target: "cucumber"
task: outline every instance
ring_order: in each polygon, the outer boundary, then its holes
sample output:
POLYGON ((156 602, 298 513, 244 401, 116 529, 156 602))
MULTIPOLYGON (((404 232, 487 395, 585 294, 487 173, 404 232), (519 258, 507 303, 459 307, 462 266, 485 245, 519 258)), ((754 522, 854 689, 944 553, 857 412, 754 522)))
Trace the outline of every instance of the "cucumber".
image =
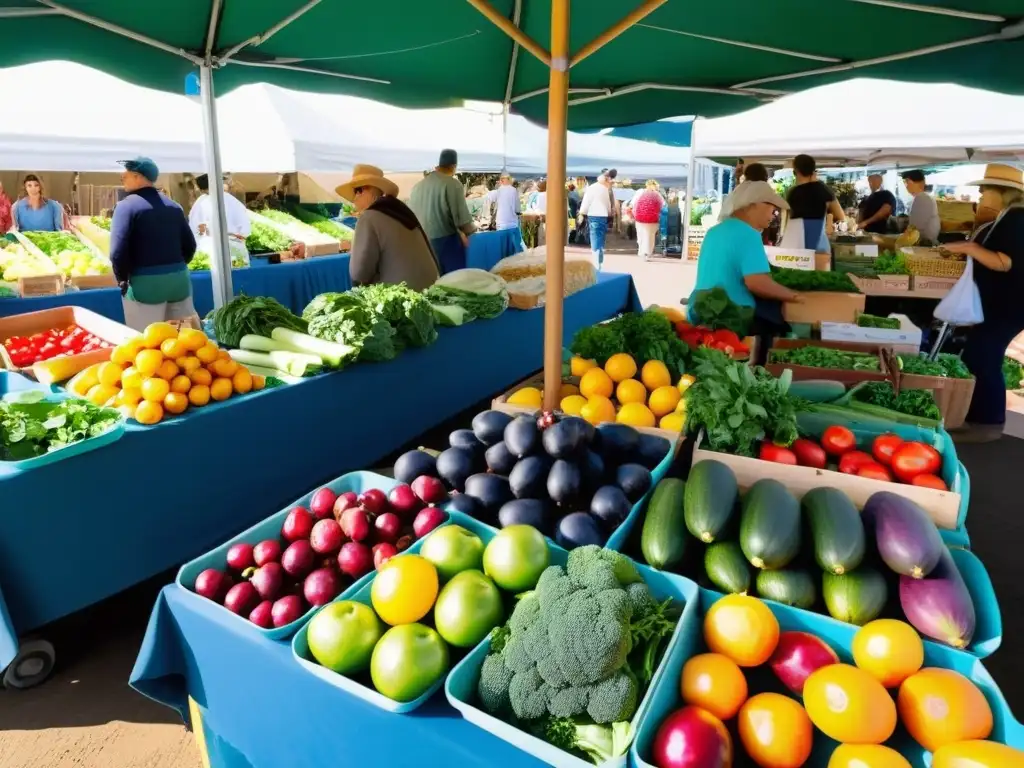
POLYGON ((784 485, 776 480, 767 478, 755 482, 744 497, 741 514, 739 542, 743 553, 752 565, 760 569, 776 569, 785 567, 798 555, 801 544, 801 523, 800 504, 784 485))
POLYGON ((865 532, 860 513, 845 494, 835 488, 817 488, 810 491, 803 497, 802 506, 811 530, 816 561, 821 568, 831 574, 840 575, 851 572, 862 563, 865 553, 865 532))
POLYGON ((842 397, 846 392, 846 387, 838 381, 819 379, 817 380, 805 380, 792 382, 788 392, 790 396, 797 397, 813 403, 830 403, 842 397))
POLYGON ((648 504, 641 535, 641 551, 647 563, 656 569, 664 569, 678 564, 684 556, 688 537, 684 521, 683 506, 686 484, 681 480, 674 478, 664 478, 655 488, 648 504))
POLYGON ((757 594, 762 598, 805 609, 811 609, 815 604, 817 597, 817 588, 815 578, 805 571, 798 569, 784 569, 780 570, 763 570, 758 572, 756 579, 757 594))
POLYGON ((737 481, 734 473, 726 464, 713 460, 705 460, 698 463, 691 468, 686 485, 684 508, 684 515, 686 527, 691 534, 705 543, 712 543, 722 534, 729 522, 734 510, 739 493, 737 481))
POLYGON ((718 589, 727 594, 747 594, 750 589, 752 580, 749 566, 738 544, 731 541, 715 542, 706 548, 704 560, 705 572, 708 578, 718 589))
POLYGON ((878 617, 882 612, 888 599, 888 588, 884 576, 875 569, 863 566, 855 571, 840 575, 825 573, 823 577, 822 591, 828 613, 835 619, 859 626, 862 626, 878 617))

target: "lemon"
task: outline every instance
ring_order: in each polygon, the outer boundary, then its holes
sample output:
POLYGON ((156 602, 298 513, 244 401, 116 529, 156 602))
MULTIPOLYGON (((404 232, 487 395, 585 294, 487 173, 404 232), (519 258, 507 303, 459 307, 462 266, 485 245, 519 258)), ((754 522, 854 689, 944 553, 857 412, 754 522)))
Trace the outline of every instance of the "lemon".
POLYGON ((542 392, 536 387, 524 387, 511 395, 508 399, 509 404, 525 406, 535 408, 539 408, 542 406, 543 396, 542 392))
POLYGON ((122 373, 122 366, 114 362, 106 362, 101 364, 97 372, 97 377, 100 384, 116 387, 121 381, 122 373))
POLYGON ((574 416, 580 416, 583 408, 588 403, 587 399, 578 394, 570 394, 562 399, 560 403, 560 410, 566 414, 574 416))
POLYGON ((157 423, 162 420, 164 413, 162 405, 158 402, 153 402, 145 400, 136 407, 134 413, 135 420, 144 425, 152 425, 157 423))
POLYGON ((179 374, 172 379, 170 383, 172 392, 179 393, 187 393, 191 387, 192 383, 188 376, 184 374, 179 374))
POLYGON ((685 393, 688 388, 694 384, 696 380, 694 376, 690 374, 685 374, 680 377, 677 388, 680 393, 685 393))
POLYGON ((165 359, 161 364, 156 375, 168 381, 173 380, 179 373, 179 369, 173 360, 165 359))
POLYGON ((163 340, 160 346, 161 351, 168 359, 176 359, 184 356, 188 354, 188 350, 182 345, 177 338, 163 340))
POLYGON ((572 376, 577 377, 581 377, 588 371, 598 366, 596 360, 590 359, 585 359, 578 357, 572 357, 570 363, 570 371, 572 376))
POLYGON ((637 366, 635 361, 630 355, 623 353, 618 353, 610 357, 606 362, 604 369, 613 381, 617 383, 628 379, 632 379, 637 373, 637 366))
POLYGON ((572 395, 578 395, 580 392, 578 387, 570 383, 563 383, 560 388, 560 398, 565 398, 572 395))
POLYGON ((119 391, 115 399, 115 406, 128 405, 134 407, 142 400, 141 392, 137 389, 128 389, 126 388, 119 391))
POLYGON ((670 385, 666 385, 657 388, 651 393, 649 403, 649 408, 654 415, 658 417, 664 416, 671 413, 675 408, 681 398, 679 391, 674 387, 670 385))
POLYGON ((144 346, 150 349, 155 349, 161 345, 165 340, 177 338, 178 332, 173 326, 165 322, 159 322, 148 325, 143 333, 143 338, 144 346))
POLYGON ((620 382, 616 390, 616 398, 620 404, 635 403, 645 403, 647 399, 647 390, 641 382, 635 379, 630 378, 620 382))
POLYGON ((134 367, 129 367, 121 374, 121 385, 123 389, 139 389, 143 381, 149 377, 144 376, 134 367))
POLYGON ((649 360, 643 367, 641 373, 641 379, 643 383, 649 391, 653 391, 660 387, 672 384, 670 374, 665 364, 659 360, 649 360))
POLYGON ((616 418, 617 422, 636 427, 654 427, 656 422, 655 416, 646 406, 641 403, 629 403, 622 406, 616 418))
POLYGON ((588 398, 586 403, 581 409, 580 416, 593 425, 598 425, 602 423, 614 421, 616 416, 615 411, 615 406, 608 397, 600 395, 595 395, 588 398))
POLYGON ((116 397, 119 391, 117 387, 100 383, 91 387, 87 394, 86 399, 94 405, 99 406, 104 406, 110 400, 116 397))
POLYGON ((194 353, 207 344, 207 336, 201 331, 187 328, 181 330, 178 336, 178 340, 182 347, 188 352, 194 353))
POLYGON ((111 362, 122 365, 132 362, 137 354, 143 347, 143 342, 141 337, 135 338, 116 346, 111 353, 111 362))
POLYGON ((595 367, 587 371, 582 377, 580 381, 580 391, 581 395, 589 399, 594 396, 601 396, 606 398, 610 398, 613 392, 614 385, 612 380, 604 370, 595 367))
POLYGON ((164 358, 161 352, 156 349, 146 349, 139 352, 135 359, 134 367, 142 376, 146 378, 157 375, 164 358))
POLYGON ((686 414, 686 402, 685 398, 681 398, 677 404, 674 411, 675 413, 679 413, 686 414))
POLYGON ((150 378, 143 382, 140 390, 144 400, 153 403, 162 403, 167 394, 170 392, 170 385, 168 381, 162 378, 150 378))
POLYGON ((685 423, 685 414, 677 413, 672 413, 662 417, 658 424, 660 428, 672 431, 680 432, 683 430, 685 423))

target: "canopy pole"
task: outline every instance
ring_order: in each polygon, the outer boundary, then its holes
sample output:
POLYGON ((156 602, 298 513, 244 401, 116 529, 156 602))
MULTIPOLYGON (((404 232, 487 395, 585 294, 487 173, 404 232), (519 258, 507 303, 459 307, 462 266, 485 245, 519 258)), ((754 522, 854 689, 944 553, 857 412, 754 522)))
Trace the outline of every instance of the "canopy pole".
POLYGON ((691 128, 690 154, 685 197, 682 215, 682 245, 681 261, 685 264, 689 253, 688 245, 694 181, 696 167, 697 125, 699 118, 695 116, 691 128))
POLYGON ((230 247, 229 249, 221 164, 219 152, 219 138, 213 81, 213 68, 209 62, 200 66, 200 99, 203 118, 209 192, 212 204, 211 235, 214 245, 214 252, 210 256, 214 307, 218 309, 233 298, 230 247))
POLYGON ((571 66, 574 66, 584 59, 588 57, 620 35, 625 31, 638 23, 666 2, 668 0, 646 0, 642 4, 582 48, 572 57, 571 66))
POLYGON ((476 9, 510 38, 532 54, 536 58, 546 65, 551 66, 551 56, 535 41, 504 15, 492 6, 488 0, 468 0, 466 1, 476 9))
POLYGON ((551 23, 551 59, 549 83, 548 128, 548 166, 546 204, 546 276, 544 354, 544 406, 546 410, 555 410, 559 407, 562 367, 565 246, 567 237, 566 162, 569 62, 570 0, 552 0, 551 23))

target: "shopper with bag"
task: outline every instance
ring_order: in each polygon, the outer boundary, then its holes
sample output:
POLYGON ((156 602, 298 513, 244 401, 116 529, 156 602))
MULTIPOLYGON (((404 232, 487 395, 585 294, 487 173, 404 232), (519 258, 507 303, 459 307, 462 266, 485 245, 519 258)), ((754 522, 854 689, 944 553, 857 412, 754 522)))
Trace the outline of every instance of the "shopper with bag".
MULTIPOLYGON (((971 184, 982 188, 977 217, 981 222, 970 241, 943 246, 950 252, 967 255, 974 264, 969 263, 984 319, 968 329, 963 361, 977 380, 965 427, 952 433, 962 442, 985 442, 996 440, 1002 435, 1006 413, 1005 384, 1002 373, 1003 358, 1012 340, 1024 330, 1024 172, 1012 166, 993 164, 986 166, 985 178, 971 184)), ((935 315, 941 319, 946 312, 940 303, 935 315)), ((970 305, 961 302, 961 307, 965 312, 970 305)), ((962 286, 959 282, 950 294, 962 286)), ((966 272, 963 281, 972 277, 966 272)))

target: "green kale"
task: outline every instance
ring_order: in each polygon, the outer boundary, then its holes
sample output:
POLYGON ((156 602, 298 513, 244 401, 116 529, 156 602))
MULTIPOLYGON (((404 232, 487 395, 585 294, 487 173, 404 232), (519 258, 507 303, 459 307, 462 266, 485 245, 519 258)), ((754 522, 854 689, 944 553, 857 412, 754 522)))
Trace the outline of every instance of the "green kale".
POLYGON ((940 377, 944 378, 948 376, 947 367, 940 362, 928 360, 924 355, 898 355, 897 357, 900 369, 903 374, 940 377))
POLYGON ((250 253, 277 253, 289 250, 292 243, 291 239, 276 229, 261 221, 251 220, 250 233, 246 239, 246 247, 250 253))
POLYGON ((898 330, 901 326, 898 318, 883 317, 869 314, 862 314, 857 317, 857 323, 858 327, 898 330))
POLYGON ((964 363, 960 356, 946 353, 939 353, 936 360, 942 367, 948 377, 962 379, 970 379, 972 375, 964 363))
POLYGON ((754 308, 738 305, 731 300, 724 288, 716 287, 712 289, 696 292, 691 302, 691 308, 696 324, 708 327, 714 330, 727 329, 732 331, 742 338, 747 335, 754 316, 754 308))
POLYGON ((854 399, 860 402, 884 408, 904 414, 937 421, 941 419, 941 414, 931 390, 903 389, 897 396, 890 382, 866 382, 857 386, 853 393, 854 399))
POLYGON ((1012 358, 1004 356, 1002 367, 1006 390, 1017 390, 1021 388, 1021 383, 1024 378, 1024 365, 1012 358))
POLYGON ((613 354, 626 353, 633 357, 639 367, 652 360, 659 360, 665 364, 674 380, 686 372, 690 354, 688 347, 677 335, 672 324, 663 313, 653 310, 638 312, 627 312, 608 322, 581 329, 574 335, 570 348, 574 355, 587 359, 594 359, 602 366, 613 354))
POLYGON ((431 345, 437 338, 432 306, 424 294, 413 290, 403 283, 398 285, 382 284, 374 284, 355 288, 351 292, 371 313, 388 322, 396 330, 396 341, 403 346, 421 347, 431 345))
POLYGON ((860 291, 847 274, 835 271, 803 270, 771 267, 771 275, 775 282, 795 291, 805 292, 826 291, 830 292, 859 293, 860 291))
POLYGON ((820 368, 849 370, 880 371, 880 360, 878 354, 870 354, 850 352, 811 345, 792 349, 773 349, 770 353, 770 363, 796 365, 820 368))
POLYGON ((874 268, 875 275, 910 275, 906 260, 906 256, 901 252, 888 250, 883 252, 875 259, 874 268))
POLYGON ((308 331, 307 322, 294 314, 274 298, 259 296, 254 297, 240 294, 226 304, 208 314, 207 319, 212 320, 216 339, 222 344, 228 347, 238 347, 242 337, 249 334, 270 337, 274 328, 284 328, 303 333, 308 331))

